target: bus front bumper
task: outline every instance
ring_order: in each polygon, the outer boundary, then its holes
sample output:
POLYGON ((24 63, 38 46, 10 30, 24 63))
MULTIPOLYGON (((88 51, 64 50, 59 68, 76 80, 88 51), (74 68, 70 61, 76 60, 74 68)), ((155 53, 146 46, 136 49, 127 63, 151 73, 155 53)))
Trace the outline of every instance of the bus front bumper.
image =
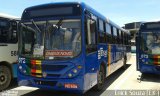
POLYGON ((51 79, 43 78, 39 78, 28 76, 18 74, 18 85, 21 86, 25 86, 36 87, 42 89, 52 90, 59 91, 66 91, 74 93, 83 93, 86 91, 84 90, 83 89, 83 79, 81 77, 77 78, 63 79, 51 79))
POLYGON ((155 65, 151 65, 143 64, 140 69, 140 72, 143 73, 147 73, 160 74, 160 64, 159 66, 155 65))

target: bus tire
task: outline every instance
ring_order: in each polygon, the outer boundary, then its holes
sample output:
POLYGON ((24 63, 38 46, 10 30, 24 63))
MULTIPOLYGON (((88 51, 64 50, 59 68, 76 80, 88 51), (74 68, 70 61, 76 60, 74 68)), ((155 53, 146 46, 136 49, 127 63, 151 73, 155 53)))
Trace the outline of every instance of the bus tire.
POLYGON ((103 66, 101 64, 100 69, 98 72, 97 77, 97 84, 94 88, 95 91, 99 91, 103 89, 104 84, 105 80, 105 70, 103 66))
POLYGON ((123 58, 123 64, 122 68, 124 69, 128 69, 127 68, 126 60, 127 62, 126 58, 123 58))
POLYGON ((10 85, 11 79, 11 72, 9 68, 7 66, 1 65, 0 68, 0 91, 4 90, 5 89, 10 85))

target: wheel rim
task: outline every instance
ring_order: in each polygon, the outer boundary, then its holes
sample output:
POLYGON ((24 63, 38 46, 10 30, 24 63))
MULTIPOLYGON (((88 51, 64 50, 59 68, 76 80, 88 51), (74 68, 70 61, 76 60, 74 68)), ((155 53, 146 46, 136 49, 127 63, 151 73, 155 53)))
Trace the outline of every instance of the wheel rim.
POLYGON ((102 72, 99 72, 99 76, 98 79, 100 85, 102 82, 102 72))
POLYGON ((0 85, 1 85, 5 84, 7 80, 7 76, 3 73, 1 73, 0 76, 0 85))
POLYGON ((104 82, 104 74, 102 70, 104 69, 101 69, 100 73, 99 71, 98 82, 100 86, 102 86, 104 82))

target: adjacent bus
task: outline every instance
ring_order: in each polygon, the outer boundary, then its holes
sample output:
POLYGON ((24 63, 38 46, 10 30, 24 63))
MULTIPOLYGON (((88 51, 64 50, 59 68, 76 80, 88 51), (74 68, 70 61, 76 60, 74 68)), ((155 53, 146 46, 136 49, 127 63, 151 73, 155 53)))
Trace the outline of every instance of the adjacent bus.
POLYGON ((148 22, 141 24, 141 26, 139 32, 137 33, 136 42, 136 46, 137 52, 136 50, 137 56, 137 70, 141 72, 142 73, 149 73, 160 74, 160 22, 148 22))
POLYGON ((19 36, 19 54, 18 77, 18 84, 24 86, 30 86, 37 87, 43 89, 48 89, 59 90, 84 93, 85 92, 93 87, 97 90, 101 90, 104 86, 105 78, 114 72, 118 69, 124 66, 125 68, 126 63, 130 56, 130 36, 129 32, 123 29, 112 22, 90 7, 83 3, 70 2, 72 3, 54 3, 46 4, 30 7, 24 10, 21 19, 19 36))
POLYGON ((18 44, 18 36, 17 32, 18 18, 16 18, 16 17, 4 14, 1 13, 0 16, 0 91, 6 89, 9 85, 12 79, 16 77, 17 77, 17 68, 16 68, 18 61, 17 63, 18 57, 17 58, 18 44))

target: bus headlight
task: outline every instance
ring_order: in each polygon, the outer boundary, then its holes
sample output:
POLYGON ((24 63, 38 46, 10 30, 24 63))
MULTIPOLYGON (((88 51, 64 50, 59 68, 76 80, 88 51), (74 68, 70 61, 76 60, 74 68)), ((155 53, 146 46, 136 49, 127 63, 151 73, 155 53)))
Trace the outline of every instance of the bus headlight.
POLYGON ((26 74, 26 70, 22 70, 24 71, 22 72, 26 74))
POLYGON ((75 68, 73 69, 68 73, 68 77, 70 78, 75 76, 79 73, 80 69, 75 68))
POLYGON ((73 73, 77 73, 77 69, 75 69, 74 68, 73 73))
POLYGON ((68 77, 72 77, 72 74, 70 73, 69 72, 68 77))
POLYGON ((77 68, 80 69, 83 67, 80 65, 78 65, 77 68))
POLYGON ((22 70, 22 66, 19 66, 19 69, 22 70))
POLYGON ((43 72, 42 75, 44 78, 47 77, 47 73, 45 72, 43 72))
POLYGON ((140 60, 143 62, 141 63, 148 64, 148 60, 144 59, 140 60))
POLYGON ((25 67, 21 65, 18 66, 20 67, 18 67, 20 72, 26 75, 27 72, 25 67))
POLYGON ((147 61, 146 64, 149 64, 147 61))
POLYGON ((142 62, 145 63, 145 59, 142 59, 142 62))
POLYGON ((66 72, 63 77, 66 78, 71 78, 77 76, 80 72, 82 68, 82 66, 81 65, 77 65, 77 66, 71 69, 69 70, 71 71, 66 72))

